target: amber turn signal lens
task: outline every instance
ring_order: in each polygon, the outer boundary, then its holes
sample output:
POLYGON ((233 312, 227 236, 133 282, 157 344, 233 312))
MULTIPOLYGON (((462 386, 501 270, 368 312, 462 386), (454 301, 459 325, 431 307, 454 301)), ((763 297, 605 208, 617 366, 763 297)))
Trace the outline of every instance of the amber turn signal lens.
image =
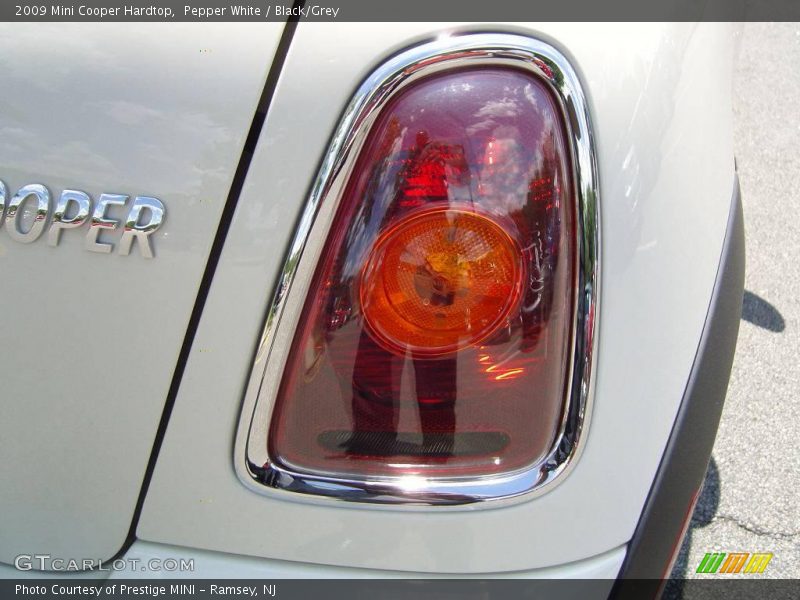
POLYGON ((417 358, 441 356, 484 341, 503 324, 519 299, 523 279, 522 252, 512 238, 492 218, 468 209, 455 208, 451 205, 413 213, 396 224, 378 239, 363 270, 360 289, 360 299, 364 316, 370 332, 379 344, 390 351, 403 354, 409 351, 417 358))

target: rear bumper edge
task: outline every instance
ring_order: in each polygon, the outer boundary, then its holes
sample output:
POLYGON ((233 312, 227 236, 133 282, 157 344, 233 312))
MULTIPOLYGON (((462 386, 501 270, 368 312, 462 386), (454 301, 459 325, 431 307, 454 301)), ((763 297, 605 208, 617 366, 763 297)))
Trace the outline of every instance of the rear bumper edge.
POLYGON ((729 380, 740 323, 745 266, 745 238, 738 176, 734 182, 732 201, 720 264, 700 343, 676 419, 656 476, 612 594, 611 598, 643 597, 641 585, 650 585, 637 580, 669 577, 667 570, 679 549, 686 523, 704 480, 720 419, 729 380))

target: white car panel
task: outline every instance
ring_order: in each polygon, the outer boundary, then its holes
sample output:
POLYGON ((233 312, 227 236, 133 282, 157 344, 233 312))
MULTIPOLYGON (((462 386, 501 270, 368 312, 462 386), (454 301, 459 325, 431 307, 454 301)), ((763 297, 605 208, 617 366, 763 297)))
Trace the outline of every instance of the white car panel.
MULTIPOLYGON (((299 562, 265 559, 141 541, 135 541, 121 557, 103 565, 101 570, 70 572, 69 579, 111 580, 122 579, 265 579, 380 579, 444 577, 449 578, 448 574, 415 573, 341 567, 299 562)), ((499 578, 520 579, 548 579, 607 580, 610 588, 624 561, 627 548, 623 546, 597 556, 565 565, 528 571, 518 571, 500 574, 499 578)), ((34 579, 63 578, 65 573, 57 571, 19 570, 12 566, 0 563, 0 579, 34 579)), ((473 578, 485 578, 485 573, 474 573, 466 576, 473 578)), ((592 584, 592 591, 602 591, 602 586, 592 584)))
MULTIPOLYGON (((199 578, 204 579, 295 579, 299 580, 316 579, 363 579, 372 578, 385 579, 408 578, 420 579, 432 577, 427 573, 413 573, 394 571, 337 567, 306 563, 264 559, 137 541, 131 547, 125 555, 125 568, 109 572, 109 579, 199 578), (162 567, 158 572, 148 569, 150 565, 162 567), (181 560, 185 566, 191 564, 191 569, 181 570, 181 560), (169 571, 162 569, 165 564, 174 569, 169 571)), ((608 579, 608 591, 611 587, 625 558, 626 548, 622 546, 605 553, 577 562, 551 568, 503 573, 502 578, 521 579, 570 579, 589 580, 608 579)), ((469 574, 469 578, 484 578, 485 574, 478 572, 469 574)), ((448 573, 434 576, 448 578, 448 573)), ((597 591, 602 591, 602 586, 596 586, 597 591)))
MULTIPOLYGON (((59 558, 109 558, 121 548, 127 536, 171 380, 222 210, 282 29, 282 24, 120 24, 8 23, 0 28, 0 72, 4 81, 0 97, 0 175, 10 196, 24 184, 41 183, 49 188, 52 207, 63 189, 84 190, 96 203, 101 193, 155 196, 166 205, 166 220, 152 237, 155 259, 144 259, 135 244, 129 256, 84 251, 87 226, 62 231, 58 247, 48 246, 46 233, 34 243, 22 244, 9 237, 6 222, 0 231, 0 302, 5 312, 0 324, 0 380, 2 387, 0 426, 3 454, 0 464, 0 561, 12 562, 16 554, 45 552, 59 558)), ((111 216, 124 219, 129 207, 111 216)), ((107 240, 119 243, 119 231, 107 240)))
POLYGON ((734 179, 730 105, 730 34, 722 24, 584 24, 488 25, 474 29, 525 33, 553 44, 571 59, 589 97, 599 153, 602 262, 595 399, 585 449, 573 471, 554 490, 530 501, 503 508, 455 511, 375 509, 362 505, 323 506, 264 497, 244 488, 233 471, 232 450, 241 401, 266 308, 297 218, 339 115, 360 81, 381 61, 404 46, 456 29, 442 24, 300 24, 295 34, 201 319, 137 532, 145 540, 291 561, 425 573, 495 573, 536 569, 587 559, 624 545, 632 536, 673 423, 700 338, 719 261, 734 179))

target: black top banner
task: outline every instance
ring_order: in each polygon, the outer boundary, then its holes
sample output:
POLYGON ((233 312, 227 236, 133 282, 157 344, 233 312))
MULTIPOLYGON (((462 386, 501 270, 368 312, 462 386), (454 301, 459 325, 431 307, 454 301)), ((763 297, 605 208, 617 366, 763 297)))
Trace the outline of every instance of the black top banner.
POLYGON ((217 0, 59 0, 54 1, 4 0, 0 4, 0 21, 54 22, 252 22, 296 20, 314 22, 353 22, 456 21, 460 22, 625 21, 800 21, 800 0, 467 0, 312 0, 277 2, 270 0, 235 0, 227 3, 217 0))

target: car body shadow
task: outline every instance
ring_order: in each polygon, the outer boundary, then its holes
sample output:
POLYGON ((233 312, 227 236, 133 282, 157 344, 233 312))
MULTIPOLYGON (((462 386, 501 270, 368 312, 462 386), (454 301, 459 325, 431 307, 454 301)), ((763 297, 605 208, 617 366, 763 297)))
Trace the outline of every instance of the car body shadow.
POLYGON ((777 333, 782 332, 785 328, 785 320, 779 311, 771 304, 759 296, 745 289, 743 296, 742 313, 742 319, 751 323, 761 328, 777 333))

